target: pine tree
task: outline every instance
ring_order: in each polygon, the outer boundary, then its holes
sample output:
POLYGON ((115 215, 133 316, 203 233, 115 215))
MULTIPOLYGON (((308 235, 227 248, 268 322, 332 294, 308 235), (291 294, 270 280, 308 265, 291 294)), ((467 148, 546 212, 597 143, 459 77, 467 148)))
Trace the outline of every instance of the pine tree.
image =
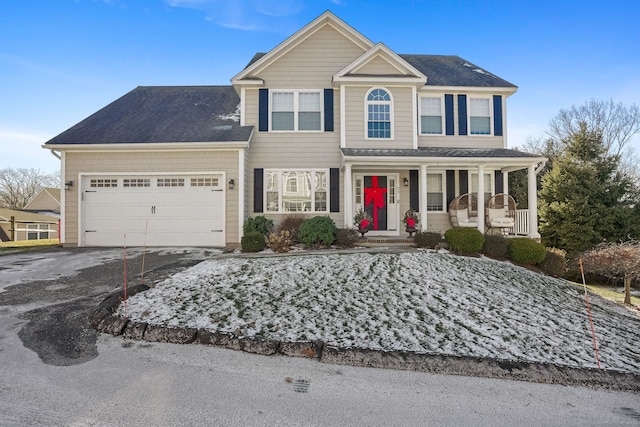
POLYGON ((633 182, 620 172, 618 156, 609 154, 600 131, 591 129, 583 122, 575 133, 568 136, 562 141, 563 150, 555 160, 551 171, 543 177, 540 194, 540 232, 546 244, 566 250, 571 255, 591 248, 600 243, 626 239, 633 223, 639 221, 633 217, 632 201, 629 197, 633 182))

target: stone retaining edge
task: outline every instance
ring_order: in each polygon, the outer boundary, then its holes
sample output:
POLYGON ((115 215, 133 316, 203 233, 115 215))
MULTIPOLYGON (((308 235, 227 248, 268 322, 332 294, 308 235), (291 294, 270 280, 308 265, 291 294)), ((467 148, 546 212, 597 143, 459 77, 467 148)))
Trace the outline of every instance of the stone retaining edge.
MULTIPOLYGON (((99 332, 131 339, 165 343, 209 345, 263 355, 280 355, 316 359, 321 363, 413 371, 440 374, 516 380, 540 383, 599 388, 622 391, 640 392, 640 375, 621 371, 571 367, 549 363, 516 361, 508 359, 486 358, 400 351, 381 351, 359 348, 343 348, 327 345, 321 341, 309 342, 284 342, 256 337, 241 337, 231 333, 201 329, 166 327, 133 321, 113 315, 124 296, 122 291, 117 291, 106 297, 90 315, 90 324, 99 332)), ((147 285, 138 285, 128 289, 128 297, 149 289, 147 285)))

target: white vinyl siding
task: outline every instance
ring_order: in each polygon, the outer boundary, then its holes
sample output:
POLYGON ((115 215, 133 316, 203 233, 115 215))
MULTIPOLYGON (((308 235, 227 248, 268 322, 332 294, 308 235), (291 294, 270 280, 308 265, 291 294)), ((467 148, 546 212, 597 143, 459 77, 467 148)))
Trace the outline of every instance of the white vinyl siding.
POLYGON ((421 122, 421 134, 443 135, 443 115, 442 113, 443 109, 442 105, 443 101, 441 97, 421 97, 421 117, 420 115, 421 122))
POLYGON ((490 98, 469 98, 469 131, 470 135, 491 135, 491 119, 490 98))

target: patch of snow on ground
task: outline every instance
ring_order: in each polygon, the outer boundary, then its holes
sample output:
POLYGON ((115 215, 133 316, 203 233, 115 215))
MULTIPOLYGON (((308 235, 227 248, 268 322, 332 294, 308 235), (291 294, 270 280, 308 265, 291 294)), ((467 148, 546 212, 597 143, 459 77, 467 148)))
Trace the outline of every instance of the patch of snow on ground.
MULTIPOLYGON (((575 366, 596 367, 592 340, 582 289, 564 281, 553 279, 507 263, 425 251, 388 254, 322 254, 253 258, 236 257, 205 261, 128 300, 127 313, 131 319, 156 324, 218 330, 287 341, 321 340, 331 345, 387 350, 400 350, 544 362, 575 366)), ((613 309, 607 301, 593 297, 591 302, 602 367, 640 373, 640 356, 637 349, 640 336, 640 317, 613 309)))

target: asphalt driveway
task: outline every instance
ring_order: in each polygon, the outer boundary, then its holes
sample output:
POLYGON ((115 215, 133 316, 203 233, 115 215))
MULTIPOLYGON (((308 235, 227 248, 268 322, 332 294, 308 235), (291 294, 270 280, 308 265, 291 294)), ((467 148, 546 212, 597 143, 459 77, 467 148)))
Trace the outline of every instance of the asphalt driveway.
MULTIPOLYGON (((18 334, 24 346, 35 352, 45 364, 67 366, 86 362, 98 356, 96 345, 97 333, 88 322, 89 314, 108 293, 123 286, 125 253, 122 249, 67 249, 60 248, 0 256, 0 313, 15 313, 24 323, 18 334)), ((219 252, 199 249, 152 249, 145 254, 143 281, 154 283, 219 252)), ((142 250, 137 248, 127 250, 127 275, 129 284, 139 284, 142 271, 142 250)))

